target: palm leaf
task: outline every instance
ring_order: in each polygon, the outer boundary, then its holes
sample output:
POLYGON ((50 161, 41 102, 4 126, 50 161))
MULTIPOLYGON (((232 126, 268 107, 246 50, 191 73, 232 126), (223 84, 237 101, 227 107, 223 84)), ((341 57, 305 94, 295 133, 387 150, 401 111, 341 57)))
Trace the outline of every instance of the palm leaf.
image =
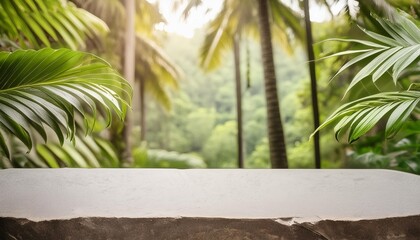
MULTIPOLYGON (((9 167, 40 167, 44 168, 75 167, 93 168, 104 167, 119 167, 119 160, 110 142, 101 138, 94 136, 76 136, 75 138, 78 145, 75 145, 66 139, 63 145, 56 143, 37 144, 35 150, 29 153, 25 153, 24 148, 16 142, 14 143, 13 152, 13 157, 9 160, 7 160, 9 167)), ((5 168, 6 166, 0 166, 0 168, 5 168)))
POLYGON ((269 1, 271 13, 273 20, 273 37, 285 36, 279 39, 285 39, 280 41, 280 45, 284 48, 289 51, 293 51, 292 44, 290 43, 296 42, 293 40, 298 40, 302 42, 305 40, 305 34, 304 29, 301 24, 301 16, 291 8, 285 5, 282 1, 276 0, 269 1))
MULTIPOLYGON (((417 106, 420 101, 420 91, 405 91, 403 92, 389 92, 377 94, 353 101, 342 106, 333 113, 316 131, 322 129, 331 124, 337 123, 334 129, 337 139, 348 130, 348 141, 353 142, 366 133, 383 118, 387 117, 387 122, 385 132, 385 137, 392 137, 400 130, 404 122, 417 106)), ((315 134, 313 133, 311 137, 315 134)))
MULTIPOLYGON (((341 68, 337 74, 342 72, 352 65, 369 59, 369 63, 358 72, 352 80, 346 92, 350 91, 356 84, 372 75, 372 81, 375 82, 388 72, 392 72, 392 79, 396 85, 402 71, 409 67, 419 63, 420 49, 420 29, 407 17, 401 14, 395 22, 377 17, 375 18, 389 36, 362 29, 365 33, 377 42, 354 39, 337 39, 335 40, 357 43, 370 47, 358 51, 364 53, 354 58, 348 63, 341 68)), ((335 54, 331 56, 336 56, 357 53, 353 51, 348 51, 335 54)))
MULTIPOLYGON (((96 125, 94 131, 91 135, 86 136, 80 131, 77 132, 75 138, 75 144, 66 139, 63 145, 59 144, 57 141, 53 141, 43 144, 37 144, 36 150, 28 154, 20 154, 17 150, 17 157, 14 155, 12 159, 10 159, 13 166, 19 166, 23 167, 28 166, 57 168, 60 167, 88 167, 92 168, 103 167, 119 167, 119 161, 117 155, 110 142, 100 137, 98 133, 103 130, 104 125, 102 120, 98 122, 101 123, 96 125)), ((85 129, 82 119, 79 114, 76 118, 76 123, 77 129, 85 129)), ((86 120, 90 121, 93 117, 89 116, 86 120)))
POLYGON ((170 59, 158 45, 149 39, 138 34, 136 37, 137 48, 136 61, 136 81, 145 81, 145 86, 150 94, 151 93, 156 100, 167 109, 170 109, 171 105, 170 96, 170 89, 177 90, 178 88, 178 82, 182 75, 181 69, 174 63, 170 59))
POLYGON ((203 44, 200 50, 200 65, 207 70, 211 70, 216 68, 221 64, 224 51, 231 48, 233 43, 232 39, 233 37, 233 29, 231 25, 233 16, 232 13, 232 9, 227 8, 228 2, 225 2, 222 10, 210 24, 207 31, 203 44))
MULTIPOLYGON (((15 136, 24 143, 27 148, 31 149, 36 136, 33 131, 46 140, 45 127, 51 128, 62 145, 65 138, 73 139, 76 131, 75 122, 75 113, 79 113, 83 116, 90 115, 96 116, 103 113, 109 124, 112 119, 112 111, 120 118, 123 119, 127 107, 130 103, 131 95, 131 88, 126 81, 103 60, 91 54, 64 49, 55 50, 47 48, 39 50, 19 50, 11 53, 5 52, 0 52, 0 125, 3 130, 15 136)), ((9 153, 6 144, 0 144, 0 148, 5 154, 9 153)), ((10 142, 8 135, 2 135, 5 143, 10 142)))
POLYGON ((105 33, 109 29, 104 22, 83 9, 78 8, 73 4, 65 1, 47 0, 16 0, 12 1, 0 1, 0 34, 3 34, 13 41, 17 41, 22 48, 39 48, 42 46, 51 46, 51 41, 66 45, 73 49, 81 48, 85 48, 85 39, 91 37, 105 33))
POLYGON ((136 27, 136 32, 139 32, 143 34, 141 35, 147 36, 150 38, 155 36, 154 26, 157 24, 161 23, 165 23, 165 21, 164 16, 160 13, 158 4, 149 2, 150 1, 136 1, 136 10, 139 14, 136 15, 135 23, 136 27))
MULTIPOLYGON (((368 36, 374 39, 374 42, 365 40, 353 39, 332 39, 334 40, 350 42, 362 45, 363 49, 352 50, 341 52, 330 56, 340 56, 350 54, 360 54, 352 59, 343 66, 334 77, 353 65, 363 63, 362 61, 368 62, 353 78, 345 94, 360 82, 370 76, 373 84, 379 84, 379 79, 385 80, 389 80, 392 75, 392 80, 395 86, 401 75, 401 73, 410 74, 410 68, 414 69, 411 73, 413 75, 417 73, 419 63, 420 49, 420 30, 414 22, 414 20, 410 20, 404 13, 400 13, 394 16, 395 22, 378 17, 374 17, 383 30, 382 34, 362 29, 368 36)), ((420 100, 420 92, 415 89, 416 84, 414 82, 409 89, 401 92, 386 92, 377 94, 353 101, 344 105, 335 111, 315 132, 331 124, 337 123, 334 129, 337 139, 344 133, 348 132, 348 141, 353 142, 366 133, 383 118, 388 117, 385 132, 385 137, 393 137, 402 127, 404 122, 417 107, 420 100)))
POLYGON ((38 162, 45 162, 50 167, 91 167, 95 168, 102 167, 119 167, 119 163, 118 158, 111 146, 109 142, 100 138, 89 136, 84 137, 76 137, 77 147, 67 140, 63 146, 55 143, 47 144, 40 144, 37 146, 36 157, 33 157, 27 160, 35 163, 34 158, 38 158, 38 162))

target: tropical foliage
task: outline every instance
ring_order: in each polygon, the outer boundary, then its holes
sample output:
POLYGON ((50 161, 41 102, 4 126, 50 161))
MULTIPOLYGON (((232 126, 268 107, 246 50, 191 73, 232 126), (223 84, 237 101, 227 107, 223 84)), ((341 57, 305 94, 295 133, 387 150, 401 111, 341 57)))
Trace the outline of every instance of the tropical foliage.
MULTIPOLYGON (((20 153, 30 151, 40 139, 44 141, 51 140, 51 145, 38 145, 36 149, 44 163, 38 158, 32 161, 35 165, 55 167, 60 165, 53 162, 51 157, 46 154, 45 148, 52 149, 55 139, 59 143, 53 152, 65 151, 75 153, 73 146, 70 142, 81 142, 82 150, 84 143, 89 144, 89 139, 82 139, 81 128, 76 123, 76 119, 82 118, 86 126, 85 134, 91 133, 99 116, 105 120, 106 125, 110 125, 114 116, 123 119, 131 100, 131 86, 104 60, 91 54, 63 48, 59 49, 43 48, 38 50, 20 50, 0 53, 0 124, 1 128, 0 143, 0 149, 5 157, 12 158, 16 161, 34 159, 29 155, 24 156, 20 153), (64 148, 58 147, 65 144, 64 148)), ((65 1, 3 1, 0 5, 3 23, 0 28, 3 42, 18 42, 20 46, 13 44, 14 48, 38 48, 42 46, 67 46, 74 49, 79 48, 85 48, 85 39, 107 31, 107 27, 103 21, 65 1)), ((95 142, 96 146, 102 145, 105 151, 106 146, 99 141, 95 142)), ((66 157, 62 156, 61 160, 66 161, 66 157)), ((90 166, 99 166, 93 162, 90 166)), ((82 162, 76 160, 82 167, 82 162)), ((73 166, 69 162, 67 166, 73 166)))
POLYGON ((52 47, 53 46, 64 46, 69 47, 74 50, 86 47, 86 41, 87 37, 93 38, 99 34, 103 34, 108 31, 107 25, 102 21, 83 9, 77 7, 73 4, 66 1, 46 0, 16 0, 14 1, 1 1, 0 6, 0 36, 5 36, 10 40, 18 42, 21 48, 39 48, 42 46, 52 47))
POLYGON ((68 140, 64 140, 64 144, 56 143, 51 141, 45 144, 38 143, 34 150, 28 153, 27 153, 23 145, 16 142, 14 142, 12 162, 3 158, 0 162, 0 168, 7 168, 11 167, 18 168, 43 168, 47 167, 51 168, 66 167, 85 167, 89 168, 94 167, 111 167, 115 168, 120 166, 119 160, 111 144, 103 138, 94 135, 97 134, 86 135, 78 133, 75 138, 76 145, 68 140))
MULTIPOLYGON (((111 110, 122 118, 130 101, 131 93, 130 86, 104 61, 90 54, 63 49, 55 50, 46 48, 38 51, 30 50, 20 50, 10 53, 1 53, 0 58, 0 80, 2 84, 0 92, 0 122, 4 129, 16 136, 31 150, 33 144, 31 127, 46 141, 47 135, 43 125, 50 127, 62 144, 66 136, 72 140, 75 135, 75 111, 83 115, 89 114, 94 117, 101 111, 110 124, 111 118, 111 110)), ((0 142, 1 150, 10 155, 4 136, 0 136, 0 142)))
POLYGON ((337 138, 343 133, 348 130, 348 141, 353 142, 366 133, 383 118, 387 118, 385 133, 385 137, 392 137, 400 130, 404 123, 413 111, 418 112, 418 104, 420 100, 420 93, 416 87, 418 83, 410 81, 409 75, 415 77, 419 70, 420 42, 420 30, 417 26, 414 21, 401 14, 395 22, 377 17, 376 20, 383 28, 386 34, 376 33, 365 29, 361 29, 375 41, 360 40, 356 39, 333 39, 331 40, 347 41, 363 45, 361 49, 345 51, 333 55, 359 54, 348 62, 336 73, 339 74, 354 64, 359 64, 365 61, 367 64, 355 75, 345 93, 347 93, 358 85, 364 84, 373 86, 378 93, 359 99, 353 101, 342 106, 329 117, 320 127, 320 129, 332 123, 337 123, 334 130, 337 138), (392 91, 385 91, 390 88, 396 90, 392 91))
POLYGON ((420 174, 420 152, 417 150, 420 143, 420 139, 418 136, 419 122, 410 121, 405 124, 405 126, 398 135, 403 139, 394 138, 384 142, 383 139, 383 134, 365 137, 358 141, 353 152, 350 153, 350 157, 345 166, 351 168, 386 168, 420 174))
MULTIPOLYGON (((0 1, 0 48, 9 52, 0 53, 2 79, 8 79, 0 92, 0 120, 3 151, 0 167, 171 167, 180 168, 203 167, 235 167, 240 151, 244 151, 244 167, 263 168, 270 167, 269 145, 261 50, 257 44, 260 40, 257 1, 226 0, 205 32, 200 28, 191 39, 157 31, 166 23, 157 5, 148 0, 136 0, 136 82, 133 115, 135 120, 141 119, 128 134, 133 141, 133 162, 129 165, 122 165, 120 153, 122 123, 117 119, 122 117, 129 103, 131 88, 116 74, 125 64, 123 57, 126 11, 122 0, 0 1), (242 150, 236 147, 235 139, 239 131, 235 106, 238 96, 242 103, 243 146, 242 150), (246 88, 238 85, 235 76, 246 76, 246 88), (86 53, 54 48, 60 47, 88 51, 101 57, 86 53), (111 84, 98 86, 97 77, 111 84), (59 69, 48 74, 56 62, 59 69), (47 55, 63 57, 40 59, 47 55), (146 128, 148 133, 146 143, 144 134, 146 128), (104 130, 111 123, 111 130, 104 130), (68 57, 69 62, 59 60, 68 57), (30 48, 39 50, 17 50, 30 48), (236 58, 227 57, 232 53, 236 58), (28 152, 30 143, 33 150, 28 152), (80 59, 79 65, 73 63, 80 59)), ((340 39, 314 45, 315 56, 334 55, 316 63, 318 92, 321 118, 326 120, 331 109, 339 109, 324 123, 323 128, 336 124, 336 136, 339 140, 345 136, 351 144, 335 141, 334 135, 324 131, 320 133, 322 164, 324 168, 351 167, 363 167, 388 168, 420 173, 418 123, 418 42, 416 37, 418 30, 419 2, 414 0, 386 0, 382 1, 344 1, 342 13, 331 21, 312 23, 315 42, 328 38, 340 39), (398 17, 396 8, 406 11, 413 17, 398 17), (336 80, 328 84, 328 80, 337 72, 336 80)), ((307 72, 307 61, 299 44, 294 44, 304 37, 302 26, 303 14, 295 4, 292 8, 280 0, 267 0, 270 29, 272 34, 274 62, 283 121, 288 163, 291 168, 313 167, 313 148, 307 137, 312 131, 310 91, 307 72), (294 58, 284 53, 294 50, 294 58)), ((172 1, 184 10, 180 15, 187 17, 207 4, 203 0, 188 1, 172 1)), ((333 16, 331 5, 339 1, 317 0, 316 3, 327 6, 333 16)), ((206 15, 215 13, 210 8, 206 15)))

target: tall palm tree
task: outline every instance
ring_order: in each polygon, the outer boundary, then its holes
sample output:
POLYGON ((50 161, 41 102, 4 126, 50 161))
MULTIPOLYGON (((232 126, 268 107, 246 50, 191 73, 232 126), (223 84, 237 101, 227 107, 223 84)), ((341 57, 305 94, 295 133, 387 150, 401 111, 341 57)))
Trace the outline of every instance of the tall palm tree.
POLYGON ((258 0, 258 16, 259 24, 262 60, 263 60, 264 78, 265 94, 267 106, 267 118, 268 136, 270 152, 270 157, 272 168, 288 168, 288 165, 286 149, 283 126, 280 113, 275 70, 273 54, 271 32, 269 19, 270 19, 268 8, 268 0, 258 0))
MULTIPOLYGON (((309 0, 304 0, 303 5, 304 9, 304 13, 306 34, 306 42, 307 52, 309 64, 309 69, 311 85, 312 108, 313 112, 313 119, 314 129, 318 128, 320 124, 319 116, 319 112, 317 90, 316 72, 315 67, 315 58, 313 48, 312 28, 311 25, 309 9, 309 0)), ((320 139, 318 131, 314 136, 314 147, 315 167, 319 169, 321 166, 321 162, 320 139)), ((329 4, 326 2, 325 0, 325 4, 329 4)))
POLYGON ((238 1, 225 1, 223 9, 218 15, 210 24, 209 31, 206 35, 201 51, 201 59, 200 63, 202 67, 209 70, 219 66, 220 62, 221 52, 225 50, 223 47, 228 46, 233 49, 235 82, 236 101, 237 123, 237 162, 239 168, 244 168, 244 162, 243 137, 242 102, 241 71, 240 66, 240 53, 241 33, 246 31, 244 28, 250 25, 251 15, 250 1, 242 1, 241 5, 238 1))
MULTIPOLYGON (((238 134, 238 165, 240 166, 242 161, 240 155, 242 151, 242 122, 241 105, 240 66, 239 59, 241 38, 252 37, 258 39, 258 21, 255 20, 258 14, 255 10, 257 6, 255 1, 251 0, 240 1, 236 0, 228 0, 224 2, 222 10, 210 24, 203 44, 201 48, 201 65, 205 68, 210 70, 219 66, 222 60, 222 53, 227 50, 233 48, 235 64, 235 78, 237 106, 238 134)), ((274 0, 270 0, 270 6, 269 8, 273 21, 270 26, 275 33, 275 40, 279 41, 282 47, 288 51, 292 51, 292 47, 293 38, 303 39, 303 32, 299 22, 299 17, 291 9, 284 5, 280 1, 274 0), (287 32, 293 32, 294 35, 291 35, 287 32)))
MULTIPOLYGON (((135 51, 136 47, 135 30, 135 22, 136 8, 134 0, 125 0, 126 23, 125 27, 124 50, 124 55, 123 70, 124 76, 131 85, 134 85, 135 75, 135 51)), ((124 149, 123 158, 122 160, 129 166, 132 162, 132 156, 131 152, 132 144, 130 134, 133 128, 133 120, 131 112, 128 112, 126 116, 125 122, 123 130, 124 149)))
POLYGON ((159 40, 156 36, 153 26, 157 24, 165 22, 165 20, 159 11, 158 5, 152 4, 147 1, 136 1, 138 12, 136 22, 136 42, 139 50, 136 53, 136 81, 140 87, 138 89, 140 101, 139 107, 140 117, 140 128, 141 130, 140 141, 147 141, 147 130, 146 115, 147 117, 146 105, 149 95, 166 110, 170 110, 171 106, 170 95, 172 90, 178 90, 178 82, 182 77, 182 72, 178 66, 170 59, 159 45, 159 40))
POLYGON ((233 41, 235 73, 236 106, 237 112, 237 143, 238 165, 239 168, 244 168, 244 160, 243 137, 243 128, 242 105, 242 93, 241 80, 240 57, 240 34, 235 34, 233 41))

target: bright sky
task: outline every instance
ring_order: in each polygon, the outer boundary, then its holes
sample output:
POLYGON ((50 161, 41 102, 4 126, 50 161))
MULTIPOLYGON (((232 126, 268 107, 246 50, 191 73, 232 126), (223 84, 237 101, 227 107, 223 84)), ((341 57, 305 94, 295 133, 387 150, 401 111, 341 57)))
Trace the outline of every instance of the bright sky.
MULTIPOLYGON (((190 14, 187 20, 185 22, 182 18, 182 6, 176 13, 173 8, 173 0, 149 0, 150 2, 154 2, 158 1, 160 4, 160 10, 163 15, 166 19, 168 23, 157 26, 158 30, 164 30, 171 33, 174 33, 190 38, 194 35, 194 31, 204 25, 213 18, 215 17, 221 8, 224 0, 203 0, 203 4, 201 7, 193 9, 190 14)), ((328 20, 330 18, 329 14, 325 8, 322 8, 317 5, 312 3, 310 8, 311 20, 317 22, 328 20)), ((340 8, 341 10, 342 4, 336 4, 332 8, 332 12, 337 15, 340 8)), ((285 3, 293 6, 291 7, 298 7, 293 5, 297 5, 297 0, 286 0, 285 3)))
MULTIPOLYGON (((160 5, 160 10, 163 15, 166 19, 168 23, 157 26, 158 29, 168 31, 166 32, 175 33, 190 38, 194 35, 194 30, 200 28, 213 18, 214 18, 221 8, 224 0, 203 0, 203 5, 198 8, 194 8, 190 13, 188 18, 185 22, 182 18, 182 7, 180 7, 178 11, 175 12, 173 8, 173 0, 157 0, 160 5), (207 8, 210 11, 206 11, 207 8)), ((156 0, 148 0, 151 2, 156 2, 156 0)))

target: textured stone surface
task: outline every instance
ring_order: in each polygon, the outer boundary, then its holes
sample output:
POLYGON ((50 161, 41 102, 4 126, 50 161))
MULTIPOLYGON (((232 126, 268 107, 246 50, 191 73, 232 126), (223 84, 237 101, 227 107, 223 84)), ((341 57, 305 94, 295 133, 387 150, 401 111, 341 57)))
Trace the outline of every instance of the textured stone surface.
POLYGON ((0 217, 26 218, 32 220, 64 219, 82 217, 127 217, 131 218, 178 217, 262 218, 285 218, 289 217, 300 218, 304 221, 332 219, 345 220, 372 219, 416 215, 420 215, 420 176, 391 171, 376 170, 195 170, 116 169, 13 169, 0 171, 0 217))
POLYGON ((420 233, 419 223, 420 216, 398 218, 354 221, 337 221, 325 220, 314 223, 303 223, 287 224, 288 220, 252 219, 180 218, 163 218, 140 219, 118 218, 79 218, 67 220, 55 220, 34 222, 23 219, 0 218, 0 239, 8 240, 23 239, 41 239, 48 240, 67 239, 71 240, 122 239, 138 239, 151 240, 156 239, 215 240, 238 240, 257 239, 261 240, 282 239, 301 239, 305 240, 326 239, 345 239, 349 240, 372 239, 410 239, 415 240, 419 239, 420 233))
POLYGON ((404 173, 380 170, 172 170, 142 169, 55 169, 19 170, 0 170, 0 239, 420 239, 420 177, 404 173))

